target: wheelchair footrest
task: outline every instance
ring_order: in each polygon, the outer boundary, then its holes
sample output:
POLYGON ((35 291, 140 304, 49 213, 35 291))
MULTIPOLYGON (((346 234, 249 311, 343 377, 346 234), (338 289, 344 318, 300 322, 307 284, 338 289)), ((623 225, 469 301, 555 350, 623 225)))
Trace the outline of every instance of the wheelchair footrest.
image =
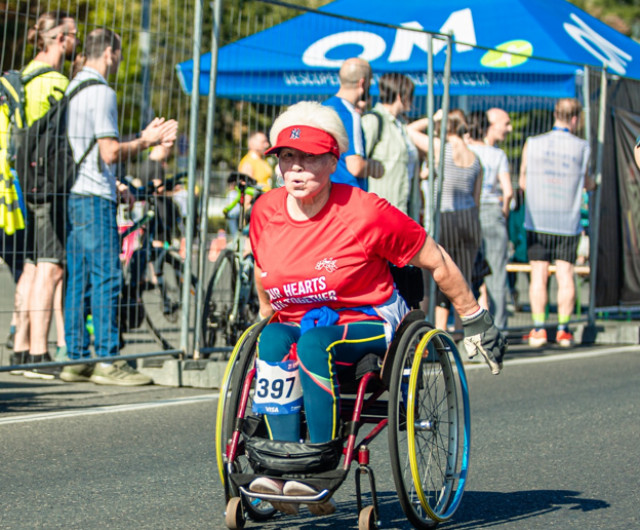
MULTIPOLYGON (((343 482, 348 474, 348 470, 337 469, 329 471, 313 474, 292 474, 273 476, 275 475, 246 473, 233 473, 229 475, 229 479, 238 489, 242 488, 247 490, 250 483, 256 478, 265 476, 279 480, 294 480, 301 481, 322 493, 325 489, 329 495, 333 494, 343 482)), ((269 500, 265 496, 264 500, 269 500)), ((261 493, 260 498, 264 497, 261 493)))

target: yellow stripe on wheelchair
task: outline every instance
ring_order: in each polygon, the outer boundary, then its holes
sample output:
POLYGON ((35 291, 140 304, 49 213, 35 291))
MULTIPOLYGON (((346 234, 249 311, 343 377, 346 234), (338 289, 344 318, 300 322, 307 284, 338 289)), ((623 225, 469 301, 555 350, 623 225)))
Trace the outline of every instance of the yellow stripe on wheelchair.
MULTIPOLYGON (((217 465, 220 478, 224 487, 224 455, 226 451, 222 446, 221 442, 222 432, 222 426, 226 399, 229 388, 232 371, 240 349, 243 344, 246 337, 260 322, 258 322, 246 329, 237 342, 233 349, 225 370, 219 395, 216 419, 216 431, 215 436, 217 465)), ((237 411, 229 411, 234 414, 237 411)))
POLYGON ((420 364, 423 358, 423 354, 432 338, 438 335, 443 335, 448 336, 444 331, 437 329, 433 329, 426 334, 420 341, 416 349, 412 365, 408 388, 407 399, 407 430, 408 450, 411 473, 416 493, 420 502, 428 517, 438 522, 446 521, 437 515, 429 505, 423 489, 419 471, 415 448, 415 390, 417 386, 417 380, 420 370, 420 364))

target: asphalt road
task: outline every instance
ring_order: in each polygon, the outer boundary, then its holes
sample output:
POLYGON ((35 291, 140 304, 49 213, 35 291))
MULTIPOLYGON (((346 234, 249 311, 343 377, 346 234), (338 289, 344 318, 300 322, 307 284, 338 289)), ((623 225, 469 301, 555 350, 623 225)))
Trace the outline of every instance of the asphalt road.
MULTIPOLYGON (((224 528, 222 490, 216 472, 213 439, 217 393, 194 389, 151 387, 128 389, 81 384, 36 382, 0 373, 0 528, 116 528, 224 528)), ((472 408, 472 449, 470 478, 461 507, 441 529, 625 529, 640 528, 639 452, 640 428, 640 357, 638 347, 606 348, 602 347, 528 357, 523 354, 507 361, 503 375, 493 377, 483 365, 468 369, 472 408)), ((255 528, 358 528, 352 473, 337 493, 338 513, 324 518, 313 518, 305 508, 297 518, 278 516, 265 524, 248 524, 255 528)), ((373 445, 383 528, 410 528, 398 504, 388 462, 386 436, 380 437, 373 445)))

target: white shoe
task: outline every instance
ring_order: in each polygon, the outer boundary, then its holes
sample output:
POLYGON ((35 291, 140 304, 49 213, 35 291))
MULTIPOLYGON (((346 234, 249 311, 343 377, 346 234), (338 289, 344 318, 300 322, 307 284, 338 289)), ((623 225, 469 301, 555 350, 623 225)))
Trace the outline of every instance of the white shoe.
POLYGON ((249 490, 254 492, 261 493, 269 494, 282 495, 283 491, 284 481, 270 478, 266 477, 258 477, 251 482, 249 486, 249 490))
MULTIPOLYGON (((283 487, 286 483, 281 480, 273 479, 266 477, 258 477, 251 482, 249 486, 249 490, 258 493, 278 495, 283 495, 283 487)), ((297 515, 299 510, 298 504, 296 504, 274 501, 270 501, 273 507, 280 512, 290 515, 297 515)))
MULTIPOLYGON (((284 486, 283 491, 284 495, 297 496, 306 496, 317 495, 318 491, 306 484, 296 481, 287 481, 284 486)), ((336 511, 336 503, 332 498, 324 502, 309 504, 307 505, 310 512, 315 515, 330 515, 336 511)))

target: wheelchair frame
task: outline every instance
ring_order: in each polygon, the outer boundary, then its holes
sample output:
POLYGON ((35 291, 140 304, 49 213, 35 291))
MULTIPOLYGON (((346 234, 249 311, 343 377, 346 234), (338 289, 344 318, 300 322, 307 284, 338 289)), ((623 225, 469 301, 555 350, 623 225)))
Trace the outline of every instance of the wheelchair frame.
POLYGON ((343 460, 339 469, 308 476, 276 477, 281 479, 294 478, 319 489, 318 495, 301 497, 265 494, 249 491, 248 484, 255 477, 250 468, 241 435, 246 413, 250 414, 251 389, 255 372, 254 361, 257 338, 269 319, 252 326, 241 336, 230 357, 221 388, 216 421, 216 451, 218 471, 223 484, 227 503, 225 521, 229 528, 243 528, 248 517, 262 522, 276 513, 269 501, 312 504, 327 501, 345 480, 353 461, 358 463, 355 481, 360 530, 377 528, 380 520, 375 477, 369 462, 369 444, 388 426, 388 438, 393 476, 402 509, 415 528, 430 529, 451 518, 461 501, 468 474, 470 446, 470 418, 468 388, 463 364, 455 344, 449 335, 427 323, 423 312, 414 310, 403 319, 385 355, 380 371, 368 371, 359 380, 355 397, 341 390, 341 417, 343 421, 343 460), (360 475, 368 476, 372 505, 363 507, 360 475), (358 441, 359 428, 369 423, 374 427, 358 441))

